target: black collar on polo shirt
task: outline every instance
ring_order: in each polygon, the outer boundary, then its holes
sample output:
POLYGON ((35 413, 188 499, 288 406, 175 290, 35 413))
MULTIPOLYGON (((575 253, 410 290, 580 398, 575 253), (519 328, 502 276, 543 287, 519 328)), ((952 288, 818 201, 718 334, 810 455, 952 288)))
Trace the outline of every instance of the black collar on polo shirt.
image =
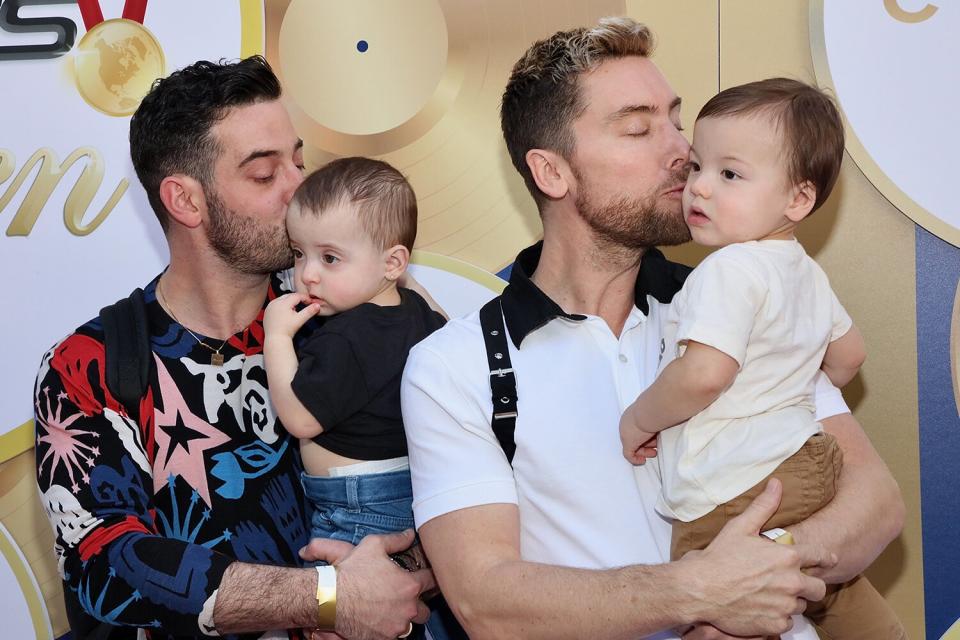
MULTIPOLYGON (((506 323, 514 345, 518 348, 525 337, 557 317, 578 321, 584 320, 586 316, 566 312, 533 283, 531 276, 537 268, 543 245, 541 241, 519 253, 512 268, 509 282, 500 299, 506 323)), ((665 304, 670 302, 675 293, 679 291, 692 268, 668 261, 658 249, 652 248, 645 251, 634 289, 635 305, 645 315, 649 314, 648 295, 665 304)))

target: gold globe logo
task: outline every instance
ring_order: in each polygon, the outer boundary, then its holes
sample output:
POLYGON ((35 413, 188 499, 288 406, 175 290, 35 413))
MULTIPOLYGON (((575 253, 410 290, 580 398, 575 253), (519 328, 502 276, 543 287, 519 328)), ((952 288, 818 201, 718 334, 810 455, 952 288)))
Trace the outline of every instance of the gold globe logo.
POLYGON ((152 33, 140 23, 122 18, 101 22, 88 31, 79 42, 74 63, 76 83, 79 93, 90 106, 105 114, 118 117, 132 115, 154 81, 165 74, 165 60, 162 48, 152 33))

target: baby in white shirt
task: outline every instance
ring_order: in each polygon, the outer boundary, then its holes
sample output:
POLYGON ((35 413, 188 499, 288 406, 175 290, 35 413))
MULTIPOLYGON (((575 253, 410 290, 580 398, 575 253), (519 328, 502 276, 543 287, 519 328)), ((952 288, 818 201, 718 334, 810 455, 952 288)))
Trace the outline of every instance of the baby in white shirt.
MULTIPOLYGON (((719 248, 695 269, 672 302, 665 330, 664 356, 657 380, 623 413, 620 428, 626 459, 641 465, 650 447, 657 446, 663 489, 656 508, 674 521, 671 554, 675 560, 691 549, 704 549, 727 521, 742 511, 774 476, 784 484, 784 497, 779 510, 764 528, 787 527, 805 519, 833 499, 842 463, 842 451, 814 418, 813 389, 821 369, 838 388, 855 377, 865 357, 863 339, 832 291, 826 275, 794 238, 795 227, 826 200, 839 174, 844 148, 843 124, 833 101, 819 90, 797 81, 777 77, 727 89, 710 100, 697 117, 682 210, 695 242, 719 248)), ((810 605, 805 614, 837 640, 856 638, 906 638, 897 616, 864 577, 829 587, 825 600, 810 605)))

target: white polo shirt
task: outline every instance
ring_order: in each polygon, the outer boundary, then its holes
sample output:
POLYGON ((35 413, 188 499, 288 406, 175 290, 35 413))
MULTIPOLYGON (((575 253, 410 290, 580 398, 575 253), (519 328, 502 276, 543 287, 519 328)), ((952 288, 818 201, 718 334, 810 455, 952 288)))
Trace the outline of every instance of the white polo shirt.
MULTIPOLYGON (((654 511, 660 487, 652 464, 636 480, 633 466, 622 457, 618 426, 621 413, 654 379, 662 346, 662 330, 668 304, 689 270, 666 261, 658 251, 650 250, 643 260, 636 287, 636 303, 618 337, 600 317, 567 315, 529 280, 541 253, 539 243, 518 255, 502 302, 509 338, 509 353, 517 377, 518 413, 515 435, 517 450, 511 468, 491 428, 492 403, 487 360, 477 312, 453 321, 417 345, 410 353, 400 389, 414 493, 413 509, 418 528, 432 518, 460 509, 495 503, 518 504, 520 512, 521 556, 528 561, 582 568, 603 569, 632 564, 657 564, 669 560, 670 524, 654 511)), ((816 399, 834 414, 847 410, 837 390, 816 399)))

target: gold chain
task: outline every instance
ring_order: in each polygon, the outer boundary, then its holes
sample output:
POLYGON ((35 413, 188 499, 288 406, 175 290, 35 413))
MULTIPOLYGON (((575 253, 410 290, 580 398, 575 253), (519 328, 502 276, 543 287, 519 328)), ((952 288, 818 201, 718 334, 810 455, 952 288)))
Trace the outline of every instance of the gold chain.
POLYGON ((173 320, 179 324, 183 329, 195 339, 198 344, 211 352, 211 364, 215 366, 222 366, 224 363, 224 357, 221 351, 230 339, 229 337, 222 342, 219 347, 215 348, 203 341, 179 320, 176 316, 167 298, 162 290, 162 277, 157 282, 156 290, 160 301, 173 320))

